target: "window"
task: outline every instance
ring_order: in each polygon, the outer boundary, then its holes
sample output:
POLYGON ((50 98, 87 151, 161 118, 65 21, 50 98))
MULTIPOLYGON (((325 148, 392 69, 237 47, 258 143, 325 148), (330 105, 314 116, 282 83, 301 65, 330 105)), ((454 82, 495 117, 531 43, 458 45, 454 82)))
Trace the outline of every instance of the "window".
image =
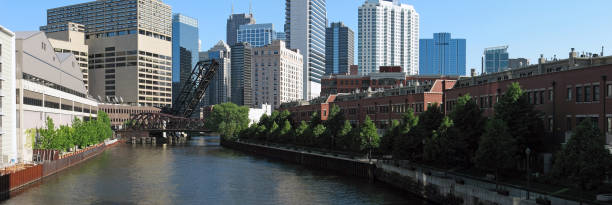
POLYGON ((572 129, 572 121, 571 117, 566 117, 566 131, 571 131, 572 129))
POLYGON ((582 89, 582 87, 576 87, 576 102, 582 102, 583 98, 582 89))
POLYGON ((591 86, 585 86, 584 89, 584 94, 585 92, 584 98, 584 102, 590 102, 591 100, 591 86))
POLYGON ((0 57, 2 54, 2 44, 0 44, 0 57))
POLYGON ((539 104, 543 104, 544 102, 544 91, 540 91, 539 94, 539 104))
POLYGON ((549 101, 553 101, 553 96, 554 98, 553 91, 551 90, 549 90, 549 95, 548 93, 549 97, 549 101))
POLYGON ((600 99, 600 89, 599 85, 594 85, 593 88, 593 101, 599 101, 600 99))
POLYGON ((612 84, 608 84, 607 87, 606 97, 612 97, 612 84))
POLYGON ((612 117, 607 117, 607 125, 606 123, 607 130, 607 134, 608 134, 612 133, 612 117))
POLYGON ((568 101, 572 100, 572 88, 567 88, 567 99, 568 101))
POLYGON ((554 128, 553 118, 551 117, 548 118, 549 132, 553 132, 554 128))

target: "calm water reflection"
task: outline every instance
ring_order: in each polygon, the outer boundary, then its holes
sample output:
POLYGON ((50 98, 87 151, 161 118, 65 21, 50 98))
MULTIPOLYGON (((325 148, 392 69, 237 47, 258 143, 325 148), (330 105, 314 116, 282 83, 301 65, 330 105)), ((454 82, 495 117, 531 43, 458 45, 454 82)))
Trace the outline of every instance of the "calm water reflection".
POLYGON ((380 185, 368 183, 362 179, 340 176, 328 172, 313 170, 292 164, 249 155, 223 148, 209 138, 197 137, 191 140, 188 146, 171 146, 121 145, 111 148, 99 156, 12 194, 11 198, 3 203, 8 204, 222 204, 424 204, 426 203, 409 195, 380 185))

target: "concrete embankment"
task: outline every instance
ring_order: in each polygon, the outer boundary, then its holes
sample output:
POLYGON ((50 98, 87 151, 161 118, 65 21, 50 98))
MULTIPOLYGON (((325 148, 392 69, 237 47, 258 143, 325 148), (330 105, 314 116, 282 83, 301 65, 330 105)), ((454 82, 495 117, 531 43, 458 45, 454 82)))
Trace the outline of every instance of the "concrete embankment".
POLYGON ((526 200, 527 191, 521 188, 510 185, 503 185, 503 192, 495 191, 495 183, 481 179, 468 176, 454 174, 414 165, 404 165, 380 161, 373 163, 363 160, 358 160, 294 149, 243 142, 233 142, 222 140, 221 145, 228 148, 263 156, 282 160, 307 166, 336 172, 341 174, 360 177, 385 183, 392 186, 409 192, 433 202, 441 204, 486 204, 531 205, 537 204, 535 198, 541 198, 541 204, 578 205, 578 202, 535 192, 530 192, 530 200, 526 200))
POLYGON ((47 160, 41 163, 33 165, 26 165, 21 169, 17 171, 5 173, 0 176, 0 193, 2 198, 6 198, 11 191, 15 190, 54 174, 65 169, 87 160, 101 153, 108 148, 120 142, 116 140, 112 140, 107 142, 98 144, 76 152, 59 157, 59 159, 47 160))

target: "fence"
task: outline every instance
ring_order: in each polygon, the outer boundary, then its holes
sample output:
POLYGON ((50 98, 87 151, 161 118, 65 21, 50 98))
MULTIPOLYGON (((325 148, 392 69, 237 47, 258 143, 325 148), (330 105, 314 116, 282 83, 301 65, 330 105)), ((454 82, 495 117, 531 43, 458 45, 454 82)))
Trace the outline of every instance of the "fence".
POLYGON ((24 169, 3 175, 0 176, 0 193, 5 193, 18 188, 25 185, 33 182, 42 178, 43 169, 43 165, 32 165, 34 166, 29 166, 24 169))
POLYGON ((79 151, 79 152, 64 156, 57 160, 47 161, 43 162, 43 170, 42 172, 44 177, 51 175, 68 167, 72 166, 81 162, 104 151, 106 147, 105 143, 97 146, 83 150, 79 151))

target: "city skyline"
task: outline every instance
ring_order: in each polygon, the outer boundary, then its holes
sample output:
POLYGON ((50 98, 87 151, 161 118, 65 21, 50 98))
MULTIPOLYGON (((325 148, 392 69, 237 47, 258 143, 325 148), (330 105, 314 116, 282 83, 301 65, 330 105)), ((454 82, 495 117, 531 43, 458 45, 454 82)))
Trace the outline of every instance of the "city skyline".
MULTIPOLYGON (((605 12, 604 8, 612 6, 612 2, 601 0, 587 4, 576 2, 539 1, 533 2, 524 0, 500 3, 481 0, 465 2, 446 1, 442 4, 426 1, 409 1, 403 0, 402 3, 413 5, 420 15, 420 36, 431 36, 434 32, 452 32, 454 37, 467 39, 466 52, 467 70, 474 67, 479 72, 483 48, 501 45, 510 45, 511 58, 524 57, 535 63, 542 53, 546 58, 559 57, 566 57, 567 49, 574 47, 578 51, 599 53, 602 45, 607 50, 612 47, 612 40, 605 38, 605 34, 612 32, 612 28, 592 25, 605 24, 604 20, 612 18, 612 14, 605 12), (495 20, 488 16, 499 16, 495 20), (588 24, 580 23, 589 20, 588 24), (596 7, 589 5, 601 5, 596 7)), ((205 6, 196 1, 163 0, 165 4, 171 5, 173 13, 181 13, 197 18, 202 26, 210 29, 201 30, 202 49, 210 48, 220 40, 225 40, 225 23, 231 13, 233 1, 234 13, 249 13, 249 0, 209 2, 205 6)), ((9 19, 26 11, 33 15, 22 16, 19 20, 1 20, 0 24, 14 31, 38 30, 39 26, 46 25, 46 9, 73 4, 88 2, 88 0, 78 0, 74 1, 43 1, 33 5, 15 1, 5 2, 6 7, 13 9, 0 13, 0 19, 9 19)), ((281 0, 274 1, 252 0, 253 14, 259 23, 275 23, 275 30, 283 31, 285 2, 281 0)), ((357 8, 365 1, 327 1, 328 22, 341 21, 357 33, 357 8)), ((358 42, 355 38, 355 46, 358 42)))

